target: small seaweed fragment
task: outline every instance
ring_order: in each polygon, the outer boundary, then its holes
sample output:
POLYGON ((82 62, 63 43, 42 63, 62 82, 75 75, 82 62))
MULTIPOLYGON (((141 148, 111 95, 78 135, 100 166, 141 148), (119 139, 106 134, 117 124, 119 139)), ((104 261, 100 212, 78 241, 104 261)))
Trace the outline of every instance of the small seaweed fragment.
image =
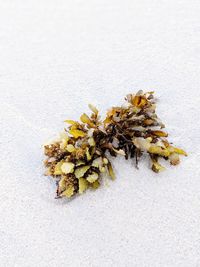
POLYGON ((169 160, 172 165, 176 165, 180 162, 179 155, 188 156, 184 150, 172 146, 167 140, 168 134, 162 128, 166 128, 156 114, 156 107, 153 92, 142 93, 144 91, 140 91, 136 94, 130 94, 125 97, 126 103, 120 107, 114 107, 108 111, 104 124, 105 130, 108 136, 110 153, 112 156, 113 152, 123 154, 127 160, 130 157, 135 158, 137 167, 138 163, 138 160, 143 153, 148 153, 152 163, 152 170, 157 173, 165 169, 159 162, 159 158, 164 158, 165 160, 169 160))
POLYGON ((101 177, 104 172, 110 173, 110 164, 105 154, 105 149, 101 147, 101 142, 105 135, 105 133, 99 128, 102 124, 97 110, 94 106, 90 105, 92 112, 90 117, 84 113, 80 116, 80 122, 69 120, 64 121, 70 126, 60 135, 60 137, 53 142, 44 146, 44 151, 47 158, 45 161, 45 165, 47 169, 46 174, 54 177, 57 181, 57 197, 65 197, 69 198, 78 193, 81 194, 89 188, 95 189, 98 188, 101 183, 101 177))
POLYGON ((139 160, 144 153, 149 155, 152 170, 157 173, 166 169, 159 162, 160 157, 169 160, 172 166, 179 164, 180 160, 179 155, 187 156, 185 151, 170 144, 167 139, 168 133, 164 130, 165 126, 161 121, 156 114, 156 107, 153 92, 144 93, 140 91, 135 94, 130 94, 125 97, 126 102, 121 107, 113 107, 108 111, 105 119, 101 122, 98 109, 90 104, 89 107, 92 112, 89 117, 85 112, 80 116, 80 121, 66 120, 68 127, 61 133, 57 139, 44 146, 44 152, 47 158, 44 162, 46 169, 46 175, 52 176, 57 182, 57 198, 64 197, 69 198, 77 194, 81 194, 89 188, 96 189, 101 185, 102 177, 106 172, 112 180, 115 179, 115 174, 111 163, 108 156, 116 157, 120 155, 124 156, 126 160, 134 158, 137 168, 139 160))

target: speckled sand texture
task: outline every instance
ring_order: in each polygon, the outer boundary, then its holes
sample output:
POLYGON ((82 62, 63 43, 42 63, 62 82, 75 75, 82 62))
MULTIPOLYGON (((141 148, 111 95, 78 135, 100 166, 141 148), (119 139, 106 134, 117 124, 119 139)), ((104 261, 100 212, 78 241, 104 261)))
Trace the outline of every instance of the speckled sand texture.
POLYGON ((171 267, 200 267, 200 96, 200 1, 190 0, 154 0, 150 1, 140 0, 89 0, 85 1, 81 0, 0 0, 0 175, 0 267, 171 267), (121 159, 113 160, 118 180, 95 192, 88 192, 72 201, 54 200, 55 185, 52 180, 42 175, 44 171, 42 164, 43 156, 41 146, 48 138, 64 128, 63 120, 70 118, 75 119, 84 111, 88 112, 87 103, 92 103, 98 106, 103 114, 109 106, 120 104, 127 93, 134 92, 140 89, 155 90, 158 101, 158 113, 167 126, 170 135, 169 140, 189 152, 189 158, 182 158, 182 164, 176 167, 168 166, 168 170, 158 175, 149 170, 149 164, 146 158, 140 163, 140 170, 134 169, 134 164, 121 159))

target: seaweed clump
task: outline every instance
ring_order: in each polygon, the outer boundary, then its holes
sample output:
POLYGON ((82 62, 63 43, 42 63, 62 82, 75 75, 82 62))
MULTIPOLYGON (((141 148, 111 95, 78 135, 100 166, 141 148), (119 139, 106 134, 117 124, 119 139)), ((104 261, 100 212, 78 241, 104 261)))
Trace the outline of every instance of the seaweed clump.
POLYGON ((88 188, 96 189, 100 186, 102 179, 102 174, 107 173, 112 179, 116 178, 108 155, 115 157, 121 155, 127 159, 135 158, 136 167, 138 167, 138 161, 143 153, 147 153, 151 161, 151 169, 157 173, 166 169, 159 162, 160 157, 168 160, 172 165, 176 165, 180 163, 179 155, 187 156, 185 151, 170 144, 167 139, 168 135, 164 130, 165 126, 161 121, 156 114, 156 107, 153 92, 144 93, 140 91, 136 94, 130 94, 125 97, 126 102, 121 107, 113 107, 108 111, 104 122, 100 120, 99 112, 93 105, 88 105, 93 113, 89 116, 83 112, 80 118, 80 122, 71 120, 64 121, 69 125, 56 140, 44 146, 44 152, 47 157, 44 163, 46 167, 46 174, 55 178, 57 182, 57 197, 71 197, 77 193, 81 194, 88 188))
POLYGON ((66 120, 65 122, 70 125, 65 131, 61 133, 59 138, 53 142, 44 146, 44 151, 47 158, 44 163, 47 169, 46 174, 54 177, 57 181, 57 197, 71 197, 77 193, 82 194, 86 189, 91 188, 95 189, 99 187, 101 179, 101 174, 107 172, 114 179, 114 175, 110 161, 105 154, 106 150, 101 145, 102 140, 107 135, 100 128, 102 124, 100 120, 99 113, 97 109, 91 105, 88 106, 92 109, 92 113, 90 117, 84 113, 80 118, 80 122, 71 120, 66 120))

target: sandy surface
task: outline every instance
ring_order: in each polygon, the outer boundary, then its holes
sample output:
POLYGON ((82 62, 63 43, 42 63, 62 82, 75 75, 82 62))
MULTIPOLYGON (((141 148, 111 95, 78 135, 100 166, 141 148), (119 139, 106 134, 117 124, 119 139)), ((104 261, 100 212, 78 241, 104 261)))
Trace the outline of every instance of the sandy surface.
POLYGON ((66 0, 55 1, 51 0, 4 1, 0 0, 0 169, 1 176, 0 189, 0 267, 24 266, 52 267, 56 266, 83 267, 127 267, 166 267, 196 267, 200 266, 200 128, 200 77, 200 2, 195 0, 185 1, 105 0, 98 1, 66 0), (88 111, 87 103, 92 103, 98 106, 103 114, 108 106, 121 103, 125 95, 138 89, 155 90, 158 98, 158 113, 167 126, 171 141, 183 148, 189 153, 189 158, 182 158, 182 164, 177 167, 172 167, 158 176, 149 170, 149 162, 145 159, 140 164, 140 171, 136 170, 133 164, 120 159, 114 161, 117 176, 117 180, 95 192, 89 192, 70 202, 54 199, 55 187, 51 179, 43 176, 41 144, 64 127, 63 120, 69 118, 76 119, 82 111, 88 111))

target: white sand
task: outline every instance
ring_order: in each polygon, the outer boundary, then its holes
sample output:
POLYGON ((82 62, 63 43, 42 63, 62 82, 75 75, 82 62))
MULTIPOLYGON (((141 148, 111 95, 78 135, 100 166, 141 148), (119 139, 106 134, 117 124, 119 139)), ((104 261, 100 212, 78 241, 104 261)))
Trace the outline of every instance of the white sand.
POLYGON ((0 0, 0 171, 1 175, 0 190, 0 266, 75 267, 108 267, 112 266, 165 267, 196 267, 200 266, 200 116, 200 2, 193 0, 171 0, 166 1, 158 0, 147 1, 143 0, 86 0, 30 0, 22 1, 0 0), (167 126, 171 141, 183 148, 189 153, 189 158, 182 158, 182 164, 177 167, 169 167, 164 173, 157 175, 150 171, 147 158, 141 162, 139 171, 134 168, 133 164, 121 159, 114 160, 118 180, 95 192, 90 192, 70 202, 54 199, 55 186, 51 179, 43 176, 41 143, 64 128, 63 120, 69 118, 75 119, 84 111, 88 111, 87 103, 92 103, 98 106, 102 112, 114 104, 120 104, 125 95, 138 89, 155 90, 158 98, 158 113, 167 126))

